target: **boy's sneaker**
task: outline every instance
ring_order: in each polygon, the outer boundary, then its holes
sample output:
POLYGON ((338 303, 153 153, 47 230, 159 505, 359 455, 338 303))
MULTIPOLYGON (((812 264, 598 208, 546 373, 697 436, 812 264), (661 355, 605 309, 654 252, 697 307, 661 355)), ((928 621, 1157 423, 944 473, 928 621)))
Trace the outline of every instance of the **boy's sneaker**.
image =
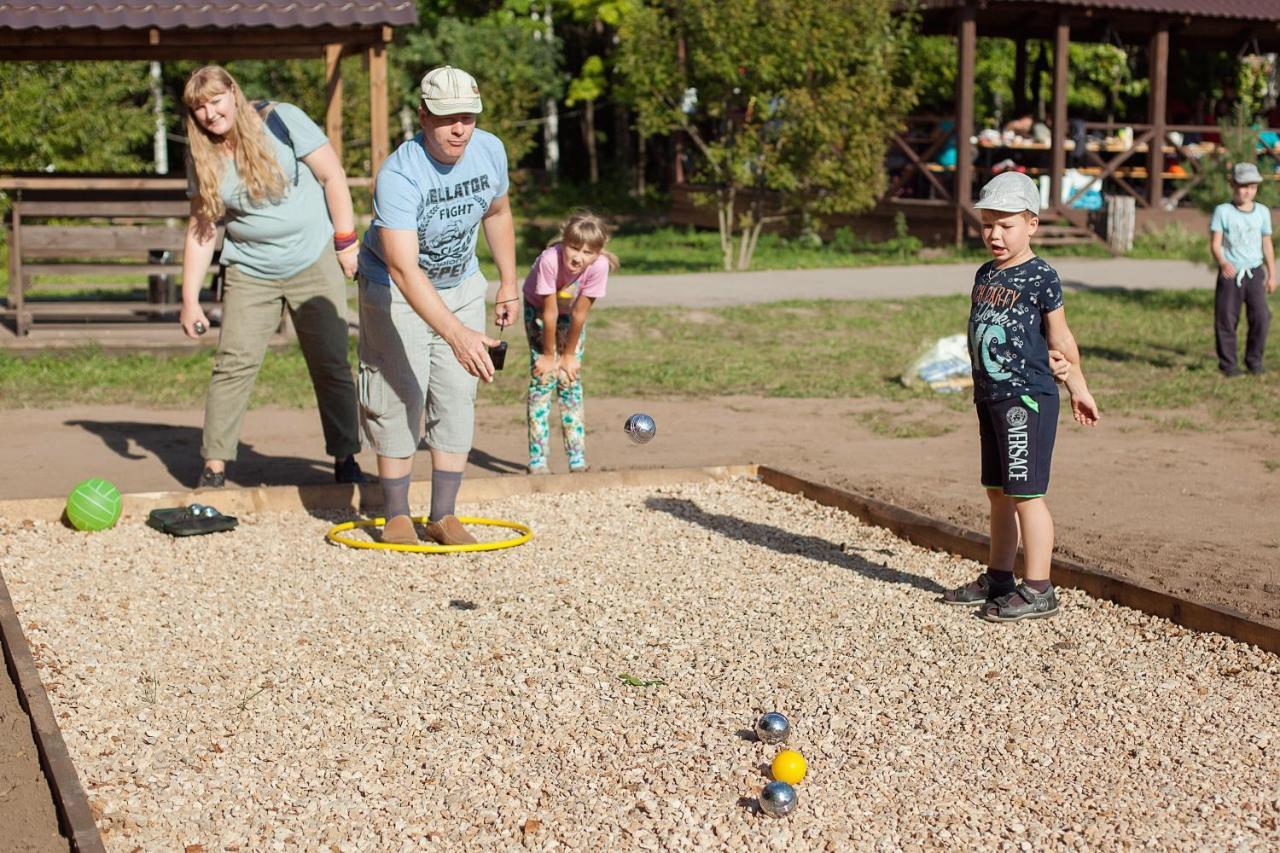
POLYGON ((528 475, 546 475, 550 473, 549 466, 545 464, 538 465, 530 464, 527 468, 528 475))
POLYGON ((426 535, 438 544, 446 546, 476 544, 477 540, 466 529, 455 515, 446 515, 438 521, 433 521, 427 524, 425 529, 426 535))
POLYGON ((225 487, 225 471, 216 471, 206 468, 202 472, 197 489, 219 489, 225 487))
POLYGON ((334 470, 335 482, 341 484, 361 484, 366 483, 367 479, 358 464, 353 454, 339 460, 335 459, 334 470))
POLYGON ((1038 592, 1024 584, 1019 584, 1014 591, 996 598, 984 607, 982 617, 988 621, 999 622, 1009 622, 1029 618, 1039 618, 1053 616, 1058 612, 1059 608, 1054 587, 1050 586, 1044 593, 1038 592))
POLYGON ((986 603, 1016 590, 1016 583, 1011 581, 1007 583, 993 583, 990 573, 984 573, 972 582, 943 593, 942 599, 944 603, 959 605, 977 605, 986 603))

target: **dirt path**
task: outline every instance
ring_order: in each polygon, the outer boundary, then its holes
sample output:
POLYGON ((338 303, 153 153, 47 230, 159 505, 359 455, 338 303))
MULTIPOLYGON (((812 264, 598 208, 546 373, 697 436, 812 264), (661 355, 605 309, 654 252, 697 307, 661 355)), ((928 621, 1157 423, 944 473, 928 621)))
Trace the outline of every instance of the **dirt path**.
MULTIPOLYGON (((1111 418, 1093 432, 1062 423, 1049 501, 1057 523, 1060 552, 1175 595, 1228 606, 1280 626, 1280 449, 1272 434, 1243 428, 1229 433, 1156 431, 1139 419, 1111 418)), ((596 469, 765 463, 978 529, 985 528, 985 500, 977 482, 976 434, 970 417, 929 400, 909 408, 879 401, 737 398, 686 401, 588 400, 589 459, 596 469), (629 444, 619 429, 626 416, 639 408, 653 415, 660 429, 654 443, 640 448, 629 444), (937 433, 929 437, 889 438, 871 431, 873 423, 914 434, 937 433)), ((0 411, 8 475, 0 484, 0 498, 64 495, 82 477, 105 476, 127 492, 172 489, 190 485, 197 475, 201 412, 106 407, 0 411)), ((323 482, 331 476, 313 411, 258 409, 247 416, 240 461, 230 470, 232 481, 242 485, 323 482)), ((470 476, 521 475, 526 458, 523 407, 481 405, 470 476)), ((429 478, 429 463, 421 453, 414 477, 429 478)), ((564 471, 563 455, 553 458, 553 470, 564 471)))

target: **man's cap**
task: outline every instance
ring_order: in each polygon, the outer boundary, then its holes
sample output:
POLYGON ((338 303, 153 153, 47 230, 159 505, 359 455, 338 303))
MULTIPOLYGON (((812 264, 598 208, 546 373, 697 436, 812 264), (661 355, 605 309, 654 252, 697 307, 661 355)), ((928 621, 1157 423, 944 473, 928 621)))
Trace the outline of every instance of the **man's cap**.
POLYGON ((1256 165, 1252 163, 1244 162, 1234 164, 1232 171, 1232 179, 1234 183, 1238 185, 1257 184, 1261 183, 1263 179, 1256 165))
POLYGON ((1040 208, 1040 192, 1034 181, 1024 173, 1013 171, 1006 171, 994 177, 983 186, 979 201, 973 206, 977 209, 987 209, 1005 212, 1017 212, 1028 211, 1038 216, 1040 208))
POLYGON ((477 83, 473 77, 465 71, 446 65, 427 72, 421 79, 421 95, 423 104, 429 112, 435 115, 450 115, 464 113, 478 114, 482 112, 482 104, 477 83))

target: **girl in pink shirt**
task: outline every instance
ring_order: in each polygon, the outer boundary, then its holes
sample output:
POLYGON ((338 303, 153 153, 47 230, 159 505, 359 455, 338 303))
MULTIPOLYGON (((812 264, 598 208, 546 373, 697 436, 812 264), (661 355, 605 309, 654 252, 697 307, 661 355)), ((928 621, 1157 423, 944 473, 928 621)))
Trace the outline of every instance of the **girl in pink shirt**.
POLYGON ((542 251, 524 282, 524 322, 530 349, 531 373, 528 395, 529 474, 544 474, 549 472, 550 414, 552 393, 556 390, 560 405, 564 444, 571 472, 586 471, 582 386, 580 376, 584 348, 586 319, 596 299, 605 295, 609 272, 618 268, 617 258, 605 249, 610 231, 601 219, 586 211, 575 213, 563 226, 561 239, 542 251))

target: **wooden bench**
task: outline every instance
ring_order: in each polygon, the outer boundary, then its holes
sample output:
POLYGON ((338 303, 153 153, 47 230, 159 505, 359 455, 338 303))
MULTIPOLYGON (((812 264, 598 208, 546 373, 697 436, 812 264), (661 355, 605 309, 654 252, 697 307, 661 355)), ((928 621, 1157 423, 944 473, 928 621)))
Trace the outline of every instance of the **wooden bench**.
POLYGON ((9 253, 9 290, 1 316, 12 319, 17 335, 25 335, 37 319, 59 322, 82 320, 113 322, 176 318, 179 311, 182 258, 189 205, 182 180, 166 179, 165 185, 136 188, 71 188, 64 177, 55 187, 46 182, 8 178, 6 184, 18 182, 6 224, 9 253), (92 295, 79 297, 67 291, 92 291, 92 295))

